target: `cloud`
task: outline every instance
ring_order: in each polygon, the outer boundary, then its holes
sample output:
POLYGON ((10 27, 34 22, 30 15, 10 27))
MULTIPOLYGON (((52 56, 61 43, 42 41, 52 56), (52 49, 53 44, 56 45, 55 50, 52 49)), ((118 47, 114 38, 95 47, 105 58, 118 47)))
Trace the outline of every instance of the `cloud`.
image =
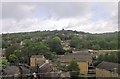
POLYGON ((47 18, 48 18, 54 17, 59 18, 74 17, 81 16, 85 14, 86 13, 87 13, 90 3, 82 2, 84 3, 70 2, 66 2, 68 3, 62 2, 45 2, 41 3, 41 2, 36 3, 38 2, 34 3, 36 2, 30 3, 31 2, 26 3, 22 2, 16 3, 18 2, 5 2, 1 5, 3 5, 2 8, 3 18, 12 18, 19 19, 29 17, 33 16, 32 17, 36 16, 36 13, 34 12, 38 12, 40 17, 41 14, 47 14, 43 16, 47 16, 47 18))
POLYGON ((13 2, 5 2, 3 3, 2 4, 2 16, 3 20, 5 18, 13 18, 18 20, 19 19, 24 19, 24 18, 33 16, 33 11, 35 8, 35 6, 34 5, 30 5, 30 3, 27 3, 27 6, 26 3, 22 3, 21 1, 21 3, 13 2))
POLYGON ((117 11, 117 5, 116 3, 112 3, 94 2, 58 2, 60 3, 52 2, 37 2, 39 3, 33 2, 18 2, 20 3, 14 2, 6 2, 2 4, 2 26, 3 26, 2 31, 3 33, 12 32, 24 32, 40 30, 60 30, 63 28, 67 30, 75 30, 89 32, 94 33, 98 33, 107 32, 116 31, 118 27, 117 24, 117 16, 118 18, 117 11))

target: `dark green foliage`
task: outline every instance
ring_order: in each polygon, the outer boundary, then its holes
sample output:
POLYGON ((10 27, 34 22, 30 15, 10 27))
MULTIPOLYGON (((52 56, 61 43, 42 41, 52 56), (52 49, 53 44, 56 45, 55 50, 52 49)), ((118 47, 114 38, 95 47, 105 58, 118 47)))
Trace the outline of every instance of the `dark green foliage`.
POLYGON ((84 40, 80 40, 78 37, 74 36, 74 38, 73 36, 70 42, 70 46, 74 48, 81 49, 83 44, 82 41, 84 40))
POLYGON ((15 54, 11 54, 9 57, 10 64, 11 63, 18 63, 18 58, 15 54))
POLYGON ((79 67, 77 63, 77 62, 72 60, 69 64, 67 68, 67 69, 70 73, 71 77, 74 78, 79 77, 80 71, 79 67))
POLYGON ((103 54, 99 55, 95 63, 95 65, 97 65, 103 61, 106 61, 116 63, 120 63, 119 60, 119 52, 110 52, 103 54))
POLYGON ((15 50, 19 50, 19 45, 14 44, 6 48, 6 51, 5 56, 8 58, 10 54, 14 54, 15 50))
POLYGON ((46 58, 50 60, 53 60, 55 57, 55 53, 51 52, 46 52, 42 54, 46 57, 44 58, 46 58))
POLYGON ((64 51, 61 44, 61 39, 60 38, 56 36, 57 37, 52 38, 49 43, 49 46, 52 52, 55 52, 60 55, 60 54, 64 54, 64 51))
POLYGON ((4 40, 2 40, 2 48, 7 48, 7 42, 6 44, 4 40))
POLYGON ((120 30, 118 33, 118 49, 120 49, 120 30))
POLYGON ((97 50, 101 49, 100 48, 99 44, 94 44, 96 45, 92 45, 92 49, 97 50))
POLYGON ((34 42, 30 40, 25 40, 24 43, 24 47, 22 49, 22 55, 21 55, 23 60, 25 60, 23 61, 29 63, 29 58, 33 55, 39 55, 43 54, 43 55, 48 52, 50 52, 50 49, 42 42, 34 42))
POLYGON ((118 63, 120 63, 120 51, 118 51, 117 55, 118 59, 118 63))

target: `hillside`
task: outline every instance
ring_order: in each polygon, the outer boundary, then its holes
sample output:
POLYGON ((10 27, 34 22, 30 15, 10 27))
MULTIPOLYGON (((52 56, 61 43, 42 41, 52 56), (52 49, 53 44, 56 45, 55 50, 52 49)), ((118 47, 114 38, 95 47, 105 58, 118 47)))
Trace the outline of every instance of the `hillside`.
POLYGON ((98 34, 94 34, 82 32, 75 31, 69 30, 63 30, 57 31, 59 30, 56 30, 52 31, 39 31, 33 32, 19 33, 3 34, 2 37, 2 48, 6 50, 3 53, 3 55, 7 58, 9 62, 20 63, 25 63, 29 64, 29 58, 33 55, 44 55, 46 58, 54 61, 55 60, 57 55, 61 55, 71 53, 73 52, 71 51, 78 50, 76 51, 81 50, 91 49, 94 50, 117 50, 118 48, 118 32, 108 33, 98 34))
POLYGON ((94 46, 93 45, 98 44, 97 46, 99 45, 101 49, 117 49, 117 46, 118 42, 117 44, 118 38, 118 32, 108 33, 98 34, 94 34, 82 32, 75 31, 69 30, 63 30, 57 31, 59 30, 55 30, 53 31, 39 31, 33 32, 19 33, 3 34, 2 35, 2 48, 6 48, 9 44, 21 43, 19 42, 26 40, 38 41, 38 42, 51 39, 52 38, 55 36, 61 37, 59 38, 63 41, 70 40, 74 39, 72 40, 77 40, 77 39, 84 43, 87 42, 88 42, 87 45, 89 47, 86 47, 85 44, 82 48, 88 49, 86 48, 91 49, 92 47, 90 46, 93 46, 94 49, 94 46))

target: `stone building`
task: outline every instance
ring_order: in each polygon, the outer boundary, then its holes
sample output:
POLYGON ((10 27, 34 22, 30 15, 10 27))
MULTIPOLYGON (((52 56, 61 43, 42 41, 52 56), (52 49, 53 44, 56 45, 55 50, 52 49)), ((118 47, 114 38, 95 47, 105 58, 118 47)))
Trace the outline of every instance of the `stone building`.
POLYGON ((30 59, 30 66, 32 67, 34 67, 38 64, 36 63, 42 61, 42 62, 46 60, 44 56, 42 55, 32 55, 30 59))
POLYGON ((88 74, 88 68, 89 66, 92 62, 92 58, 89 54, 75 53, 71 53, 73 54, 61 55, 58 57, 58 61, 62 64, 60 65, 69 65, 67 64, 73 60, 75 60, 79 66, 80 70, 80 73, 86 75, 84 74, 88 74))
POLYGON ((120 64, 117 63, 107 62, 104 61, 100 63, 96 68, 96 77, 118 77, 119 76, 120 78, 120 71, 119 73, 120 64))

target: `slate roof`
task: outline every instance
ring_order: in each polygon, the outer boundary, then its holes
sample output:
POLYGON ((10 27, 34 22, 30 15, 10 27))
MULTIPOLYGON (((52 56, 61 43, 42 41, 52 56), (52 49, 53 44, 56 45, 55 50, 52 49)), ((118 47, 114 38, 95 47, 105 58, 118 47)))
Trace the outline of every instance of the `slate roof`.
POLYGON ((53 70, 55 68, 51 65, 53 64, 47 63, 45 63, 44 66, 40 67, 39 71, 41 72, 39 73, 44 73, 44 77, 59 77, 58 72, 57 74, 57 70, 53 70), (54 71, 54 73, 52 72, 54 71))
POLYGON ((40 68, 40 72, 44 73, 47 72, 51 72, 53 70, 51 65, 48 63, 45 64, 45 65, 40 68))
POLYGON ((88 54, 76 53, 72 54, 62 55, 57 58, 61 61, 64 61, 66 59, 70 60, 70 61, 74 59, 74 60, 79 61, 91 61, 92 60, 92 56, 88 54))
POLYGON ((120 68, 120 64, 117 63, 112 63, 112 62, 105 62, 105 61, 101 62, 96 68, 99 68, 99 69, 104 69, 112 72, 114 71, 114 68, 117 68, 117 73, 119 73, 120 74, 119 68, 120 68), (119 72, 118 71, 119 71, 119 72))
POLYGON ((5 73, 8 75, 12 75, 20 73, 19 72, 19 67, 15 66, 7 66, 6 70, 5 68, 5 73))
POLYGON ((45 63, 45 60, 39 60, 39 61, 35 63, 39 66, 40 66, 45 63))
POLYGON ((28 68, 24 66, 19 66, 21 70, 22 68, 22 74, 30 74, 31 70, 28 68))
POLYGON ((6 75, 10 75, 21 74, 21 71, 23 75, 30 74, 31 71, 30 68, 24 65, 17 65, 19 66, 9 65, 11 66, 7 66, 5 70, 4 70, 6 74, 6 75))

